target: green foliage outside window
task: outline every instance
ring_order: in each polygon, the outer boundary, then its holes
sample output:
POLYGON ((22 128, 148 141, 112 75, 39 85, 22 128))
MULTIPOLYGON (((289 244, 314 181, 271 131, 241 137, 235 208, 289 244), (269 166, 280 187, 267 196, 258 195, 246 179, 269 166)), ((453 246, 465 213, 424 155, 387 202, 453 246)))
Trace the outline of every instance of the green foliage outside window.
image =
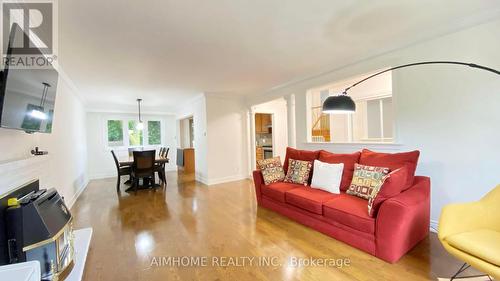
POLYGON ((129 145, 132 146, 138 146, 143 144, 143 132, 142 130, 138 130, 136 129, 137 121, 133 120, 130 120, 128 123, 129 135, 129 145))
POLYGON ((148 121, 148 141, 150 145, 157 145, 161 144, 161 125, 160 121, 148 121))
POLYGON ((121 120, 109 120, 107 121, 108 135, 108 144, 111 146, 119 146, 123 145, 123 125, 121 120))

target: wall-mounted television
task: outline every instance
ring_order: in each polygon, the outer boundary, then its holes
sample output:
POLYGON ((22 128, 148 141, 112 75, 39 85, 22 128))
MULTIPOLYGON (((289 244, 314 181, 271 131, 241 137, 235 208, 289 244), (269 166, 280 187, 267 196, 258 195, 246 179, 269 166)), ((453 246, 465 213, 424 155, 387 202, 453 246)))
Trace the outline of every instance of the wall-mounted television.
POLYGON ((5 66, 3 72, 0 76, 1 81, 0 92, 0 127, 21 130, 31 133, 36 132, 47 133, 51 133, 53 121, 58 78, 58 73, 51 64, 47 64, 42 67, 18 64, 15 66, 9 62, 24 58, 29 62, 27 58, 34 57, 42 57, 43 55, 39 49, 33 54, 22 54, 22 49, 13 46, 19 46, 20 40, 29 40, 29 38, 19 25, 13 23, 9 38, 9 42, 4 60, 5 66))

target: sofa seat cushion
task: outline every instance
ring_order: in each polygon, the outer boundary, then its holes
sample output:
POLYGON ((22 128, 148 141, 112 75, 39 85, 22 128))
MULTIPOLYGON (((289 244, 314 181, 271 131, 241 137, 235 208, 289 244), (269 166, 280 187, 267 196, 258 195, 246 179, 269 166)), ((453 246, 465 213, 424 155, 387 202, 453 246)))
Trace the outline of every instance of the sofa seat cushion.
POLYGON ((285 198, 286 203, 292 205, 319 215, 323 215, 323 203, 335 198, 339 194, 334 194, 321 190, 315 189, 308 187, 303 187, 286 191, 285 198))
POLYGON ((373 234, 375 231, 375 219, 369 216, 367 210, 367 200, 354 196, 343 193, 328 201, 323 204, 323 212, 325 217, 339 223, 360 231, 373 234))
POLYGON ((304 188, 304 186, 302 185, 290 183, 280 182, 275 182, 277 183, 272 183, 268 185, 263 185, 261 188, 261 193, 265 196, 280 202, 285 203, 285 192, 292 189, 299 188, 304 188))
POLYGON ((445 238, 446 242, 453 247, 458 249, 468 254, 476 257, 493 265, 500 266, 500 232, 487 229, 481 229, 452 235, 445 238))

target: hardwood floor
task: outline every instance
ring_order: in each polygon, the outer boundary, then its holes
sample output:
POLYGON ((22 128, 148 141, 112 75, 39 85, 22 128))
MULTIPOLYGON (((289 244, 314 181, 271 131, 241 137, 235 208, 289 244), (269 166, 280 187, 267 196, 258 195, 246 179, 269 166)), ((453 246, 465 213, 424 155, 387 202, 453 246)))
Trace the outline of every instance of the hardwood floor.
MULTIPOLYGON (((117 194, 115 188, 115 178, 91 181, 72 209, 76 228, 93 227, 94 233, 85 269, 84 280, 90 281, 111 280, 316 280, 436 280, 436 276, 442 277, 451 276, 461 264, 444 251, 433 233, 396 264, 389 264, 343 243, 292 221, 271 211, 256 206, 253 185, 250 179, 208 187, 194 181, 192 176, 168 172, 168 185, 155 191, 138 191, 136 195, 123 192, 117 194), (289 263, 291 257, 349 259, 351 265, 340 267, 316 266, 296 267, 289 263), (175 257, 179 263, 187 261, 180 258, 193 256, 200 265, 206 257, 207 266, 175 266, 169 263, 168 257, 175 257), (217 261, 222 265, 223 260, 219 257, 233 257, 234 266, 216 266, 213 262, 217 261), (239 266, 250 261, 241 257, 255 257, 251 266, 239 266), (261 263, 266 256, 269 265, 258 267, 259 256, 261 263), (278 267, 271 262, 279 262, 278 267)), ((127 187, 122 184, 122 191, 127 187)))

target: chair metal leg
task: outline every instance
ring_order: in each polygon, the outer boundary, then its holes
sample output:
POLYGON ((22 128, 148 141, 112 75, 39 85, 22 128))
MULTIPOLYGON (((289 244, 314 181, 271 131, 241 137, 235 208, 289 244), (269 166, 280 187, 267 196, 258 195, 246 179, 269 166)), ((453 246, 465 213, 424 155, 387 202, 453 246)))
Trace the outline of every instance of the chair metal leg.
POLYGON ((452 281, 458 279, 468 278, 479 277, 487 276, 490 281, 492 281, 491 277, 488 274, 476 275, 463 276, 459 277, 457 276, 459 275, 469 268, 472 267, 466 263, 464 263, 460 268, 450 279, 450 281, 452 281))

